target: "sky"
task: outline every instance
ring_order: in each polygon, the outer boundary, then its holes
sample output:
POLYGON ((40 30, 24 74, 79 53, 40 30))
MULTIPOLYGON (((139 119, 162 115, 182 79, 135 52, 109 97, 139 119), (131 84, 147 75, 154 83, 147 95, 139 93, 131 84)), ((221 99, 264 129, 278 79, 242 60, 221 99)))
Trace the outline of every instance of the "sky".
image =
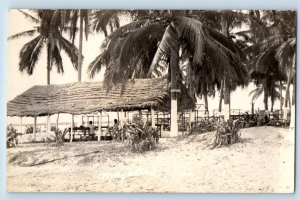
MULTIPOLYGON (((46 61, 46 52, 43 51, 35 68, 33 75, 29 76, 26 72, 20 72, 18 68, 19 60, 19 53, 23 45, 32 39, 32 37, 24 37, 8 41, 8 56, 7 61, 8 65, 7 76, 8 83, 7 96, 7 101, 11 100, 28 89, 35 85, 46 85, 47 80, 46 61)), ((92 79, 88 78, 87 69, 88 65, 92 62, 94 58, 100 54, 100 45, 104 38, 103 33, 91 33, 88 41, 84 40, 83 43, 83 53, 84 57, 82 69, 82 81, 102 81, 103 79, 104 69, 92 79)), ((24 31, 32 29, 35 24, 26 19, 18 10, 9 10, 8 17, 8 36, 24 31)), ((63 84, 77 81, 77 72, 73 67, 67 56, 63 53, 62 55, 65 74, 58 74, 54 66, 51 72, 50 78, 51 84, 63 84)), ((231 109, 251 110, 251 98, 248 93, 256 87, 251 83, 247 88, 239 88, 235 91, 231 93, 231 109)), ((219 100, 219 94, 217 91, 215 98, 209 98, 209 110, 212 114, 212 110, 218 108, 219 100)), ((262 96, 255 101, 255 109, 264 109, 262 94, 262 96)), ((279 102, 277 101, 274 106, 274 109, 279 109, 279 102)), ((128 20, 122 20, 120 25, 128 23, 128 20)), ((74 40, 77 47, 78 45, 78 37, 74 40)), ((202 104, 204 103, 200 98, 197 103, 202 104)), ((204 107, 199 108, 204 110, 204 107)), ((11 120, 7 121, 11 123, 11 120)))

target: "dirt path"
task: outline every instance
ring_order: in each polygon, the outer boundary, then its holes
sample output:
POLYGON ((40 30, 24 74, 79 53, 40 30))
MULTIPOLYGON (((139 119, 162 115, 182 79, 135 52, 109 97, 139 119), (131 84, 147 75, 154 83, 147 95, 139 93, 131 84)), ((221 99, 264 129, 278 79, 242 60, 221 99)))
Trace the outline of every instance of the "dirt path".
POLYGON ((23 163, 28 163, 35 159, 52 159, 56 157, 67 157, 75 154, 99 150, 99 153, 92 153, 85 156, 68 158, 43 165, 31 167, 22 167, 15 161, 7 165, 7 191, 58 191, 69 192, 78 191, 83 192, 87 191, 98 192, 289 192, 293 192, 294 162, 294 150, 293 133, 285 129, 269 127, 254 128, 244 129, 242 133, 242 142, 230 146, 211 150, 208 145, 212 139, 212 133, 190 136, 182 139, 162 139, 158 149, 154 151, 141 154, 133 154, 123 149, 121 145, 115 143, 67 144, 60 150, 54 147, 21 147, 8 150, 8 160, 18 153, 27 151, 23 155, 33 155, 23 163), (109 148, 113 153, 109 156, 109 148))

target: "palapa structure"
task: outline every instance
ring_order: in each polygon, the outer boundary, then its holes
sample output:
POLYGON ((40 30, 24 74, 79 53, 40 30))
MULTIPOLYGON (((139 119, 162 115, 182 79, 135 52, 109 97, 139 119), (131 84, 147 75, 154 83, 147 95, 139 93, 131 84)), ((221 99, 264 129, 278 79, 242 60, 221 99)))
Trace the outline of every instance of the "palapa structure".
MULTIPOLYGON (((35 132, 36 116, 47 116, 55 114, 66 113, 72 114, 72 120, 74 115, 88 114, 93 113, 100 113, 101 116, 102 111, 127 111, 142 110, 146 109, 151 110, 152 120, 152 126, 154 126, 154 110, 170 110, 170 86, 166 78, 155 78, 151 79, 140 79, 130 80, 124 85, 120 84, 116 85, 109 89, 100 82, 80 82, 57 85, 50 85, 34 86, 7 103, 7 116, 34 117, 34 134, 35 132)), ((184 109, 193 109, 195 104, 195 99, 189 96, 187 90, 183 84, 178 84, 180 87, 180 95, 178 95, 178 106, 179 110, 184 109)), ((98 127, 102 127, 100 123, 98 127)))
MULTIPOLYGON (((165 110, 170 109, 170 90, 166 78, 155 78, 153 79, 135 79, 134 81, 130 81, 122 88, 121 84, 114 86, 109 90, 100 82, 80 82, 56 85, 50 85, 34 86, 7 103, 7 116, 32 116, 44 116, 61 113, 67 113, 76 115, 93 113, 103 111, 129 111, 146 109, 165 110)), ((182 86, 182 94, 179 99, 179 109, 191 109, 194 105, 194 101, 182 86)))

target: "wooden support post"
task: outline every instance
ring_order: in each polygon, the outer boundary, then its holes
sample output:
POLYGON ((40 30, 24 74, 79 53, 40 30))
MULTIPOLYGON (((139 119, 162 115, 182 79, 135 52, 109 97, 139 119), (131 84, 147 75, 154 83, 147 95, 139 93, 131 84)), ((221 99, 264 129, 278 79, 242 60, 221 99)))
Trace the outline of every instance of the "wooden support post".
POLYGON ((101 110, 99 114, 98 129, 98 141, 101 141, 102 131, 102 112, 101 110))
POLYGON ((192 126, 191 128, 192 118, 192 110, 193 109, 189 110, 189 130, 191 130, 192 126))
MULTIPOLYGON (((151 109, 151 123, 153 128, 155 128, 155 121, 154 110, 152 106, 151 109)), ((147 114, 147 116, 148 116, 148 115, 147 114)))
POLYGON ((36 142, 36 128, 37 120, 37 116, 34 116, 34 120, 33 129, 33 141, 36 142))
POLYGON ((70 143, 73 141, 74 133, 73 134, 74 120, 74 116, 72 113, 71 127, 70 139, 70 143))
POLYGON ((119 111, 117 111, 117 117, 119 125, 120 125, 120 120, 119 111))
POLYGON ((178 130, 177 113, 177 94, 174 92, 172 92, 171 95, 171 128, 170 135, 171 137, 175 137, 178 136, 178 130))
POLYGON ((56 130, 58 131, 59 117, 59 112, 57 115, 56 126, 56 130))
POLYGON ((22 135, 22 117, 20 117, 20 132, 22 135))
POLYGON ((48 113, 47 118, 47 125, 46 130, 47 134, 49 134, 51 130, 51 123, 50 116, 48 113))

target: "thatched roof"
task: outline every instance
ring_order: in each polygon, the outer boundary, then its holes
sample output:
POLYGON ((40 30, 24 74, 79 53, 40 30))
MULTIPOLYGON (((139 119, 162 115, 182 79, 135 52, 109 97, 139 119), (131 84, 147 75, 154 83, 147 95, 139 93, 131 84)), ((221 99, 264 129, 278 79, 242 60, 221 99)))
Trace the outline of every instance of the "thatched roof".
MULTIPOLYGON (((106 87, 103 86, 101 82, 79 82, 60 85, 34 86, 7 103, 7 116, 44 116, 48 114, 66 113, 75 114, 88 114, 99 111, 118 111, 122 110, 127 111, 144 109, 148 109, 152 106, 156 109, 165 109, 169 107, 170 103, 170 93, 168 84, 166 79, 158 78, 153 79, 138 79, 128 82, 123 89, 121 85, 114 86, 108 91, 106 87)), ((187 97, 187 93, 186 90, 181 93, 179 100, 179 108, 192 108, 194 104, 192 98, 187 97)))

